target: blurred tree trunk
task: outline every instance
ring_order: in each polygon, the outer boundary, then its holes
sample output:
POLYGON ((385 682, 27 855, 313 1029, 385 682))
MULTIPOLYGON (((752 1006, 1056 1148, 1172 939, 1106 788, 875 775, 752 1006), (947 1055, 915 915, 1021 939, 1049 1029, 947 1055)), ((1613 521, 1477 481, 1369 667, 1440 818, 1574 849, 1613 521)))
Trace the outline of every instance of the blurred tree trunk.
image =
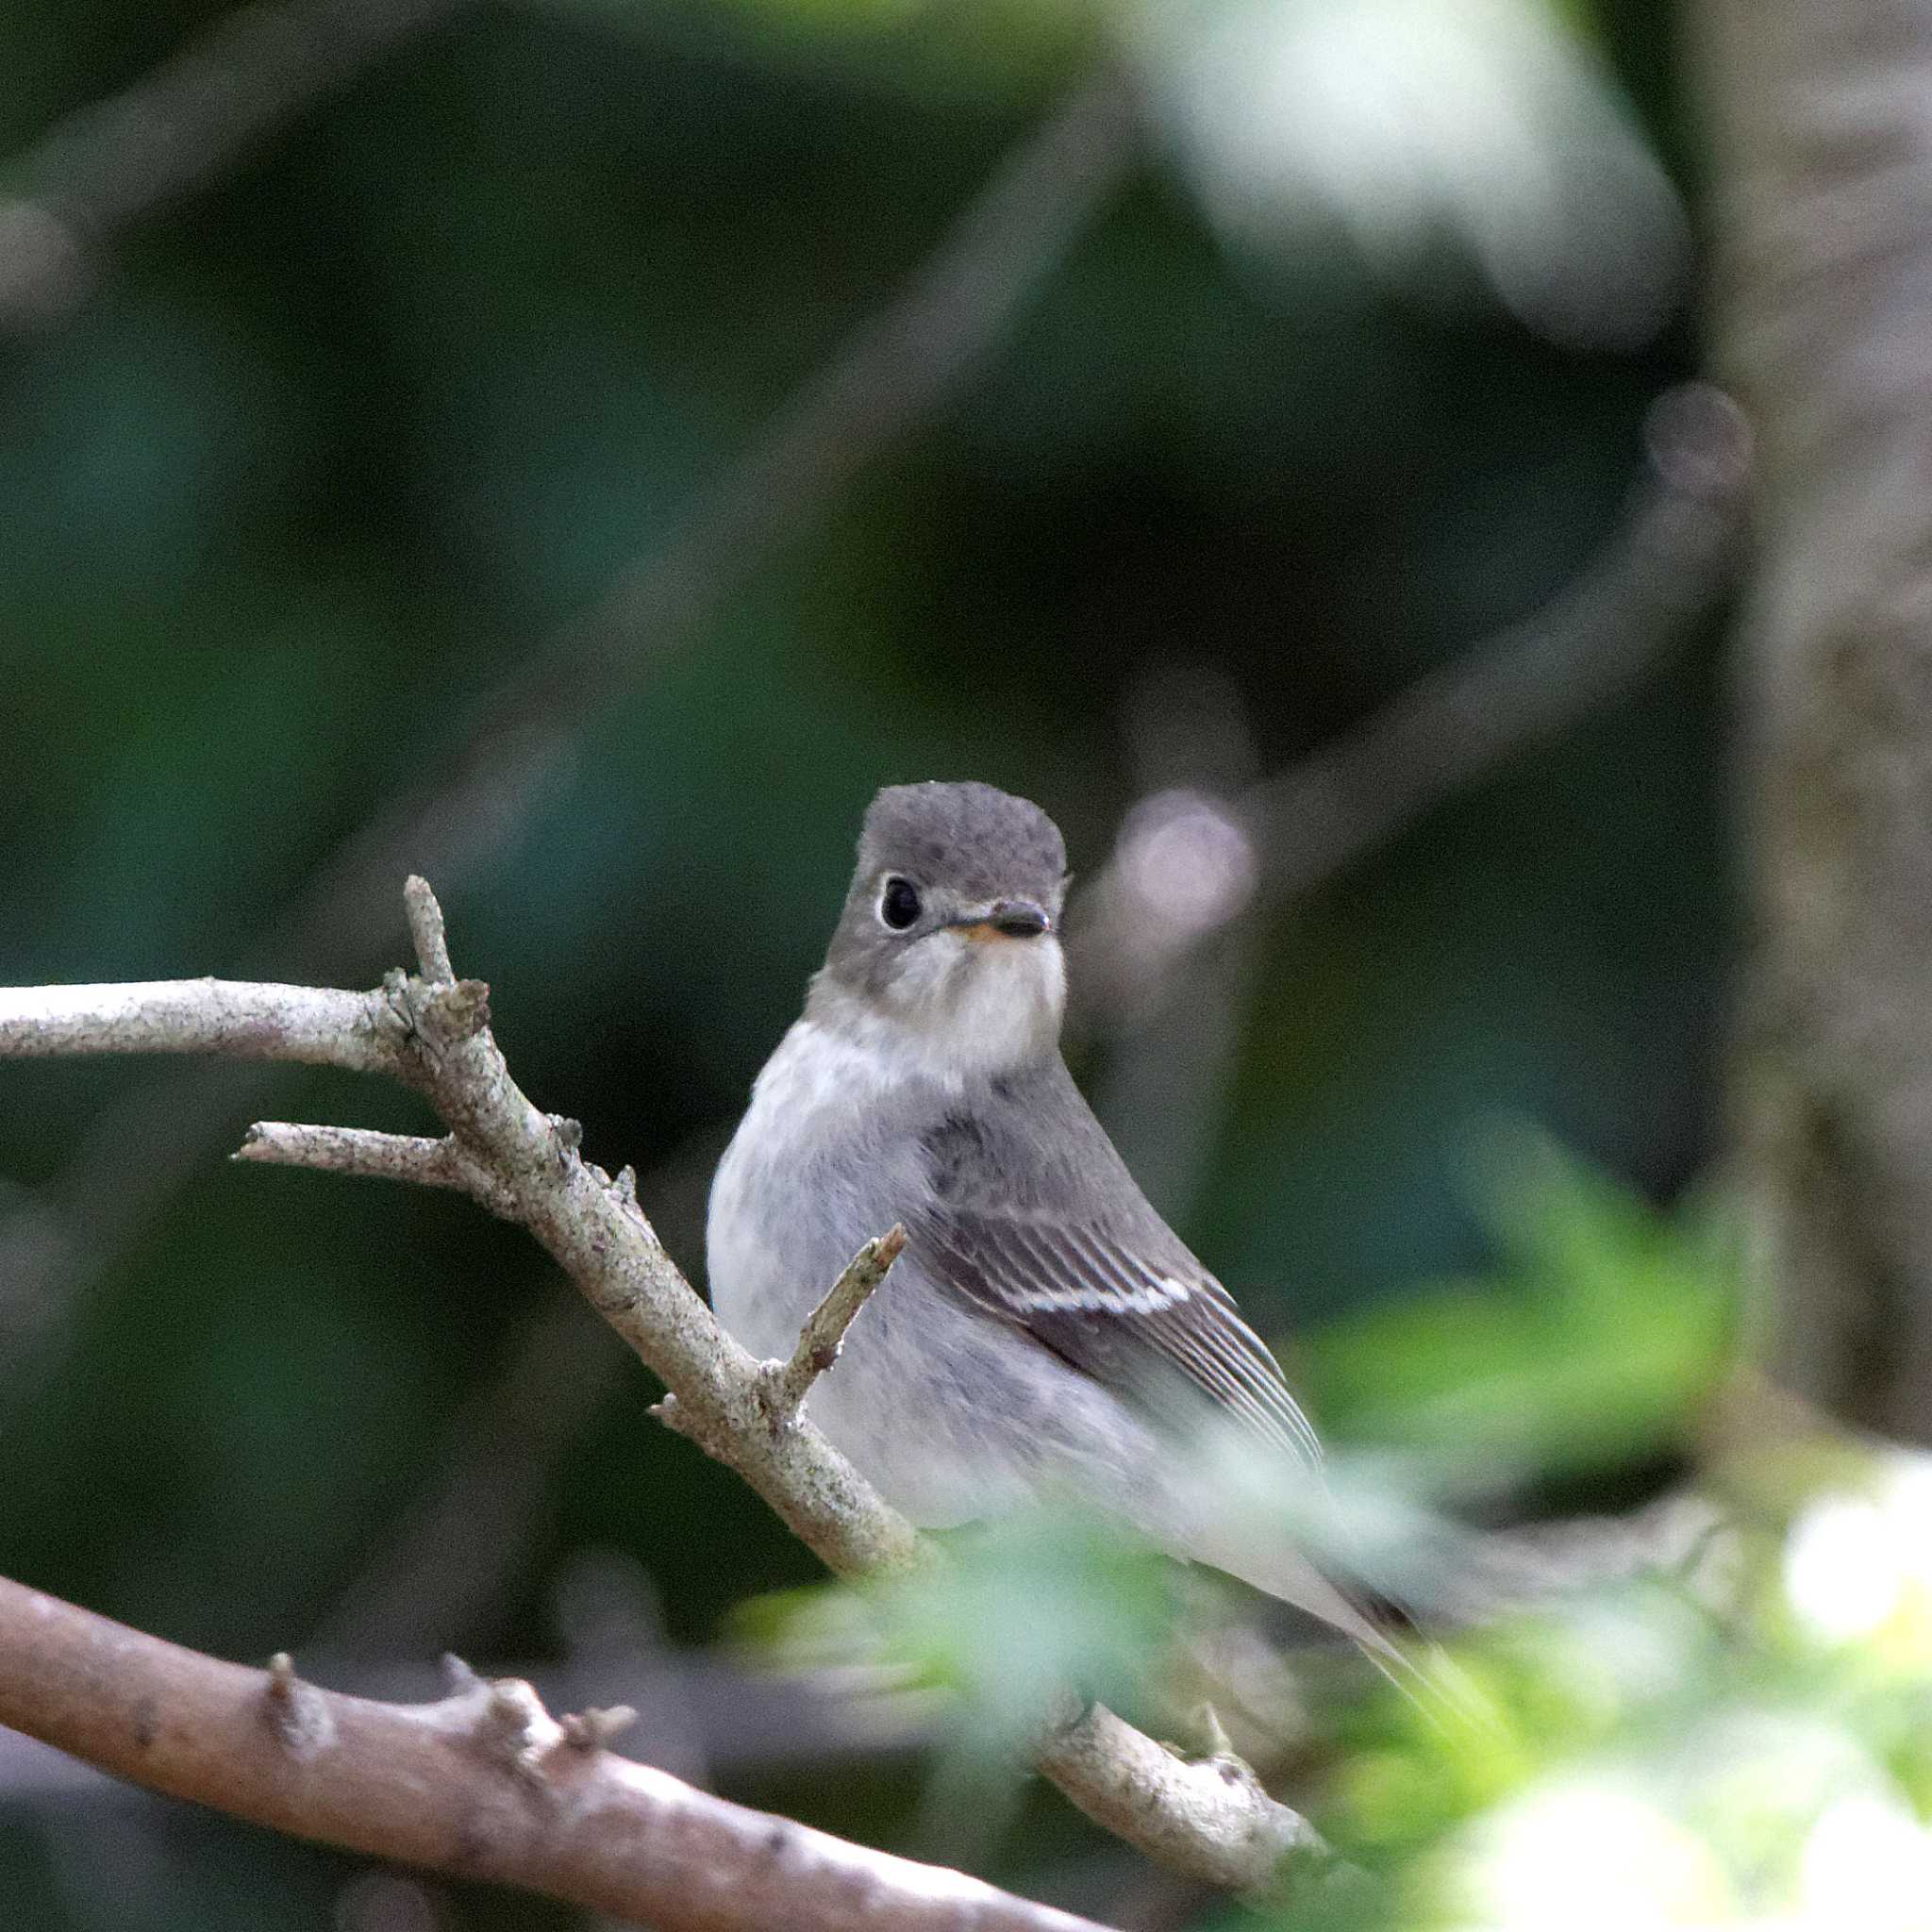
POLYGON ((1717 359, 1752 414, 1759 449, 1757 556, 1737 665, 1742 740, 1741 801, 1754 956, 1735 1096, 1769 1302, 1768 1362, 1783 1383, 1850 1421, 1932 1442, 1932 0, 1692 0, 1701 77, 1714 140, 1717 359))

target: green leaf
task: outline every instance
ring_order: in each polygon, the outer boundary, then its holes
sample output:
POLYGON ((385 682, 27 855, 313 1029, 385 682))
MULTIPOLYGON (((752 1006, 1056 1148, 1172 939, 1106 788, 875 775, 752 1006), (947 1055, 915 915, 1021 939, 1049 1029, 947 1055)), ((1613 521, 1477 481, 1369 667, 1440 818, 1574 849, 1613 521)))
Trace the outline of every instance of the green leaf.
POLYGON ((1493 1278, 1443 1282, 1309 1337, 1302 1355, 1316 1409, 1339 1438, 1438 1453, 1459 1460, 1562 1474, 1662 1449, 1680 1440, 1727 1363, 1738 1297, 1735 1259, 1723 1204, 1700 1197, 1667 1214, 1575 1159, 1541 1133, 1521 1126, 1492 1133, 1476 1158, 1474 1190, 1498 1247, 1499 1268, 1493 1278))

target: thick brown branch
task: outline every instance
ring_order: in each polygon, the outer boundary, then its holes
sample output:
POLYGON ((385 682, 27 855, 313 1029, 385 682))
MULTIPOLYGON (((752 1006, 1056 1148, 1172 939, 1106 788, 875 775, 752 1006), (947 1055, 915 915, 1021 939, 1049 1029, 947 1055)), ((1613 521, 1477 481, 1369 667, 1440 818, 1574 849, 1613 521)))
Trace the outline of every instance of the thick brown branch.
POLYGON ((302 1682, 285 1657, 265 1673, 208 1658, 0 1578, 0 1722, 143 1785, 302 1838, 465 1878, 517 1886, 672 1932, 841 1932, 857 1924, 915 1932, 1098 1932, 1091 1922, 1020 1899, 954 1872, 911 1863, 715 1797, 600 1748, 620 1713, 592 1711, 558 1724, 525 1683, 468 1678, 439 1704, 399 1707, 330 1692, 302 1682))

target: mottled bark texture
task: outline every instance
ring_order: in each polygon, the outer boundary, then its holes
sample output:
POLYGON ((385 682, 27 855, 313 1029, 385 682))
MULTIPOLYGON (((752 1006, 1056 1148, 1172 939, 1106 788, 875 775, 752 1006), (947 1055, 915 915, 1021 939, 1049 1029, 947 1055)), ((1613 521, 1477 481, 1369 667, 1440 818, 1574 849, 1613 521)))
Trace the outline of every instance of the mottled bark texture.
POLYGON ((1753 417, 1760 450, 1757 552, 1737 660, 1751 958, 1735 1091, 1744 1172, 1751 1191, 1766 1361, 1782 1382, 1849 1422, 1932 1441, 1932 0, 1699 0, 1697 51, 1714 145, 1715 322, 1721 368, 1753 417))

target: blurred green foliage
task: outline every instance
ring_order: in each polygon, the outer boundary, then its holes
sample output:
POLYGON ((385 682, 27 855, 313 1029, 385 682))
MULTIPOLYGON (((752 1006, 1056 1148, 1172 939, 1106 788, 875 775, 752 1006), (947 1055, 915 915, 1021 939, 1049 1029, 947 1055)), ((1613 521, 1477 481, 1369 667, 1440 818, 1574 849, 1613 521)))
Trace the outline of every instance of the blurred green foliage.
POLYGON ((1852 1502, 1832 1488, 1793 1498, 1788 1516, 1715 1534, 1691 1561, 1627 1584, 1586 1590, 1557 1612, 1509 1621, 1457 1643, 1456 1663, 1488 1717, 1461 1733, 1429 1724, 1413 1707, 1384 1700, 1378 1738, 1364 1734, 1341 1758, 1322 1820, 1335 1841, 1389 1877, 1375 1918, 1389 1926, 1530 1928, 1551 1924, 1911 1927, 1925 1924, 1925 1876, 1932 1872, 1932 1788, 1924 1741, 1932 1710, 1932 1600, 1924 1557, 1927 1472, 1905 1461, 1866 1467, 1852 1502), (1827 1565, 1816 1559, 1821 1531, 1833 1541, 1827 1565))
POLYGON ((1690 1450, 1689 1437, 1731 1365, 1741 1293, 1729 1209, 1697 1192, 1665 1215, 1604 1174, 1586 1169, 1540 1134, 1498 1130, 1475 1165, 1484 1214, 1502 1266, 1477 1278, 1419 1287, 1405 1298, 1314 1331, 1299 1349, 1304 1380, 1329 1426, 1349 1443, 1418 1450, 1479 1472, 1491 1485, 1511 1474, 1555 1479, 1690 1450))
MULTIPOLYGON (((591 0, 462 13, 275 134, 233 176, 136 228, 72 315, 0 345, 0 979, 292 973, 288 907, 375 811, 463 744, 489 695, 547 632, 652 547, 857 324, 881 308, 1095 49, 1112 16, 1073 6, 591 0)), ((1554 346, 1453 275, 1450 300, 1382 280, 1331 226, 1265 258, 1209 218, 1173 126, 1158 123, 1137 177, 1031 297, 1013 340, 961 393, 606 705, 486 865, 447 898, 458 966, 489 978, 500 1040, 541 1104, 584 1119, 592 1158, 638 1164, 658 1225, 695 1273, 702 1193, 662 1165, 701 1169, 818 963, 864 801, 881 781, 970 774, 1040 798, 1092 873, 1148 774, 1126 721, 1157 675, 1216 680, 1254 768, 1277 771, 1565 584, 1617 525, 1647 400, 1692 359, 1681 325, 1635 348, 1554 346)), ((1651 1218, 1705 1167, 1731 926, 1718 816, 1712 652, 1701 640, 1656 682, 1435 815, 1346 880, 1266 924, 1227 1089, 1215 1094, 1183 1230, 1305 1372, 1319 1414, 1365 1444, 1458 1440, 1499 1465, 1553 1457, 1576 1498, 1624 1492, 1704 1383, 1724 1325, 1694 1210, 1651 1218), (1614 1184, 1541 1156, 1493 1224, 1470 1204, 1469 1151, 1497 1113, 1536 1120, 1614 1184)), ((711 1641, 745 1597, 812 1578, 812 1562, 735 1480, 650 1422, 641 1370, 558 1374, 583 1402, 525 1414, 497 1391, 562 1291, 528 1243, 458 1201, 225 1167, 220 1156, 259 1114, 420 1127, 407 1097, 288 1069, 243 1086, 149 1066, 10 1067, 0 1123, 0 1570, 177 1639, 256 1658, 326 1628, 447 1458, 532 1471, 526 1504, 476 1536, 496 1566, 481 1599, 420 1601, 410 1653, 541 1659, 563 1648, 552 1585, 575 1552, 619 1550, 653 1579, 676 1643, 711 1641), (102 1237, 178 1134, 201 1148, 155 1211, 102 1237)), ((51 1809, 0 1793, 0 1894, 33 1926, 290 1929, 325 1922, 353 1866, 198 1818, 51 1809)), ((106 4, 0 11, 0 135, 13 153, 176 51, 223 9, 106 4)), ((1666 65, 1671 8, 1564 8, 1615 64, 1658 152, 1695 172, 1666 65)), ((1167 1585, 1051 1539, 1059 1617, 1114 1632, 1106 1678, 1140 1652, 1167 1585)), ((741 1788, 881 1840, 908 1830, 903 1777, 745 1779, 741 1788)), ((995 1876, 1050 1890, 1095 1842, 1038 1806, 984 1857, 995 1876)), ((558 1923, 535 1905, 457 1893, 442 1907, 462 1926, 558 1923)), ((342 978, 370 983, 394 957, 389 933, 335 933, 342 978)), ((1079 1071, 1102 1093, 1132 1039, 1091 1048, 1079 1071)), ((928 1665, 947 1650, 931 1604, 908 1608, 928 1665)))

